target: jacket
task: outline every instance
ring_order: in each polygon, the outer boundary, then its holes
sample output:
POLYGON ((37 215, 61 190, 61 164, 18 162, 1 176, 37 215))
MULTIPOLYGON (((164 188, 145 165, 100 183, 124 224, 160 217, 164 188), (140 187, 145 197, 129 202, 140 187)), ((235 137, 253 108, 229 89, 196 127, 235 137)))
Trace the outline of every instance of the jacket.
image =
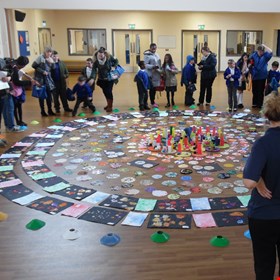
POLYGON ((257 51, 255 51, 249 58, 253 63, 252 67, 251 65, 251 69, 252 79, 255 80, 263 80, 267 78, 268 73, 267 69, 268 65, 268 61, 271 59, 272 55, 272 53, 268 52, 263 52, 265 53, 261 56, 258 55, 257 51))
POLYGON ((77 92, 77 98, 80 99, 85 99, 89 97, 92 97, 92 91, 89 85, 86 83, 83 85, 81 86, 78 82, 73 88, 73 94, 76 94, 77 92))
POLYGON ((204 79, 213 79, 217 76, 216 67, 217 62, 216 55, 212 53, 210 53, 206 59, 200 61, 202 62, 198 63, 199 66, 203 65, 203 67, 201 70, 201 78, 204 79))
MULTIPOLYGON (((106 60, 106 61, 103 66, 99 63, 98 59, 95 60, 93 64, 92 73, 92 78, 95 80, 98 72, 98 79, 103 80, 108 80, 108 75, 111 70, 111 68, 116 66, 119 64, 118 59, 115 58, 107 52, 105 52, 106 60)), ((117 80, 113 81, 116 83, 119 81, 117 80)))
MULTIPOLYGON (((67 85, 66 84, 66 80, 69 76, 69 72, 64 62, 60 60, 58 62, 60 73, 60 79, 59 81, 61 88, 66 89, 67 85)), ((55 62, 54 66, 51 71, 52 78, 55 82, 55 68, 57 64, 55 62)))
POLYGON ((165 82, 165 86, 168 87, 177 86, 177 84, 176 73, 177 75, 179 71, 178 70, 175 66, 173 63, 170 67, 167 64, 165 68, 162 68, 162 72, 164 76, 165 82), (173 71, 170 71, 171 70, 173 71))
POLYGON ((191 83, 196 83, 197 74, 196 73, 195 65, 190 64, 190 61, 195 58, 194 57, 190 55, 188 55, 186 60, 186 64, 183 69, 182 71, 181 80, 181 85, 183 85, 187 86, 191 83))
POLYGON ((161 71, 161 61, 159 56, 157 53, 153 53, 149 50, 146 50, 144 53, 144 61, 147 72, 150 79, 153 87, 156 87, 160 85, 161 71), (154 69, 154 67, 158 67, 158 69, 154 69))
POLYGON ((234 75, 229 78, 226 78, 227 75, 231 74, 230 68, 228 66, 224 72, 224 78, 226 81, 226 85, 229 86, 231 82, 230 80, 232 77, 234 83, 234 87, 236 87, 236 89, 239 85, 239 79, 241 75, 241 73, 238 67, 235 67, 234 71, 234 75))

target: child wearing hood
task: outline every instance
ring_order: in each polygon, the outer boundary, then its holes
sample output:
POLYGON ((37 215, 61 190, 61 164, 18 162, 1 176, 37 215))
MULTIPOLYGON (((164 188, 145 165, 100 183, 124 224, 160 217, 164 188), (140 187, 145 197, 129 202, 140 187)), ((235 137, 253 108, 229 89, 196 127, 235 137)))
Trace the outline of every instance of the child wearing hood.
POLYGON ((186 90, 185 95, 185 105, 188 106, 195 104, 195 99, 193 98, 193 94, 196 89, 195 85, 196 81, 197 75, 195 67, 195 61, 194 56, 190 55, 188 55, 186 60, 186 64, 183 69, 182 71, 181 82, 181 86, 185 85, 186 90))

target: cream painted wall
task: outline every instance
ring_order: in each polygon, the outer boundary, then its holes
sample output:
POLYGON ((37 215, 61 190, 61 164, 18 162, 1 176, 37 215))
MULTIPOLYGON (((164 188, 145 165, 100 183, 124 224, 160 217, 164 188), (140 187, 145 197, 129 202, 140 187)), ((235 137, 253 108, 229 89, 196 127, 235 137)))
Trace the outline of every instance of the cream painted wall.
MULTIPOLYGON (((58 50, 63 60, 85 60, 85 56, 69 56, 67 42, 67 28, 105 28, 107 33, 107 48, 111 52, 112 44, 112 29, 128 29, 128 23, 134 23, 137 29, 152 29, 154 42, 157 42, 158 35, 171 35, 176 36, 176 49, 170 49, 169 51, 172 55, 177 66, 181 68, 181 30, 198 30, 198 24, 205 24, 205 30, 221 30, 221 50, 220 54, 221 62, 221 70, 225 69, 229 57, 226 57, 226 30, 263 30, 263 42, 269 46, 273 47, 275 39, 274 36, 275 30, 280 29, 280 25, 278 20, 278 14, 228 13, 208 13, 174 12, 130 12, 108 11, 72 11, 50 10, 24 10, 27 14, 25 22, 16 24, 17 30, 27 30, 30 32, 31 52, 31 61, 38 55, 37 28, 42 26, 42 21, 46 19, 47 25, 51 30, 54 36, 52 39, 54 48, 58 50)), ((163 58, 166 50, 158 49, 159 54, 163 58)))

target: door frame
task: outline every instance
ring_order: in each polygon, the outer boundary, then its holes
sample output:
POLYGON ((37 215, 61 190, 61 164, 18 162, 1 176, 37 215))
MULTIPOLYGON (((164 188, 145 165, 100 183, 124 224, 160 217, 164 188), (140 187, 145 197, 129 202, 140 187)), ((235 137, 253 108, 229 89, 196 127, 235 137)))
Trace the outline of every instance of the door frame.
MULTIPOLYGON (((114 46, 115 48, 114 41, 114 32, 122 31, 126 32, 125 31, 127 32, 140 31, 147 31, 151 32, 151 42, 153 42, 153 30, 151 29, 112 29, 112 55, 115 56, 114 46)), ((147 46, 147 50, 149 47, 150 46, 147 46)))
POLYGON ((217 71, 220 72, 221 58, 221 30, 207 30, 189 29, 184 29, 182 30, 181 31, 181 64, 182 68, 184 67, 185 63, 183 55, 183 38, 184 32, 214 32, 218 33, 218 41, 219 39, 218 46, 218 54, 219 58, 218 67, 217 71))

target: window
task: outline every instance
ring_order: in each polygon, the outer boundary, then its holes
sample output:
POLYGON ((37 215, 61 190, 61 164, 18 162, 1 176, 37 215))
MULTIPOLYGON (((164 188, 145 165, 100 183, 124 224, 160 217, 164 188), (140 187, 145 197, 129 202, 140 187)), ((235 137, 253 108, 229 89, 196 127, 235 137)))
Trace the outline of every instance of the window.
POLYGON ((262 44, 262 31, 227 31, 227 47, 226 52, 227 56, 235 56, 240 55, 245 52, 249 53, 249 54, 255 51, 258 45, 262 44))
POLYGON ((68 33, 68 39, 69 55, 77 55, 92 56, 96 50, 97 51, 100 47, 102 47, 106 48, 106 30, 104 29, 67 29, 68 33))

